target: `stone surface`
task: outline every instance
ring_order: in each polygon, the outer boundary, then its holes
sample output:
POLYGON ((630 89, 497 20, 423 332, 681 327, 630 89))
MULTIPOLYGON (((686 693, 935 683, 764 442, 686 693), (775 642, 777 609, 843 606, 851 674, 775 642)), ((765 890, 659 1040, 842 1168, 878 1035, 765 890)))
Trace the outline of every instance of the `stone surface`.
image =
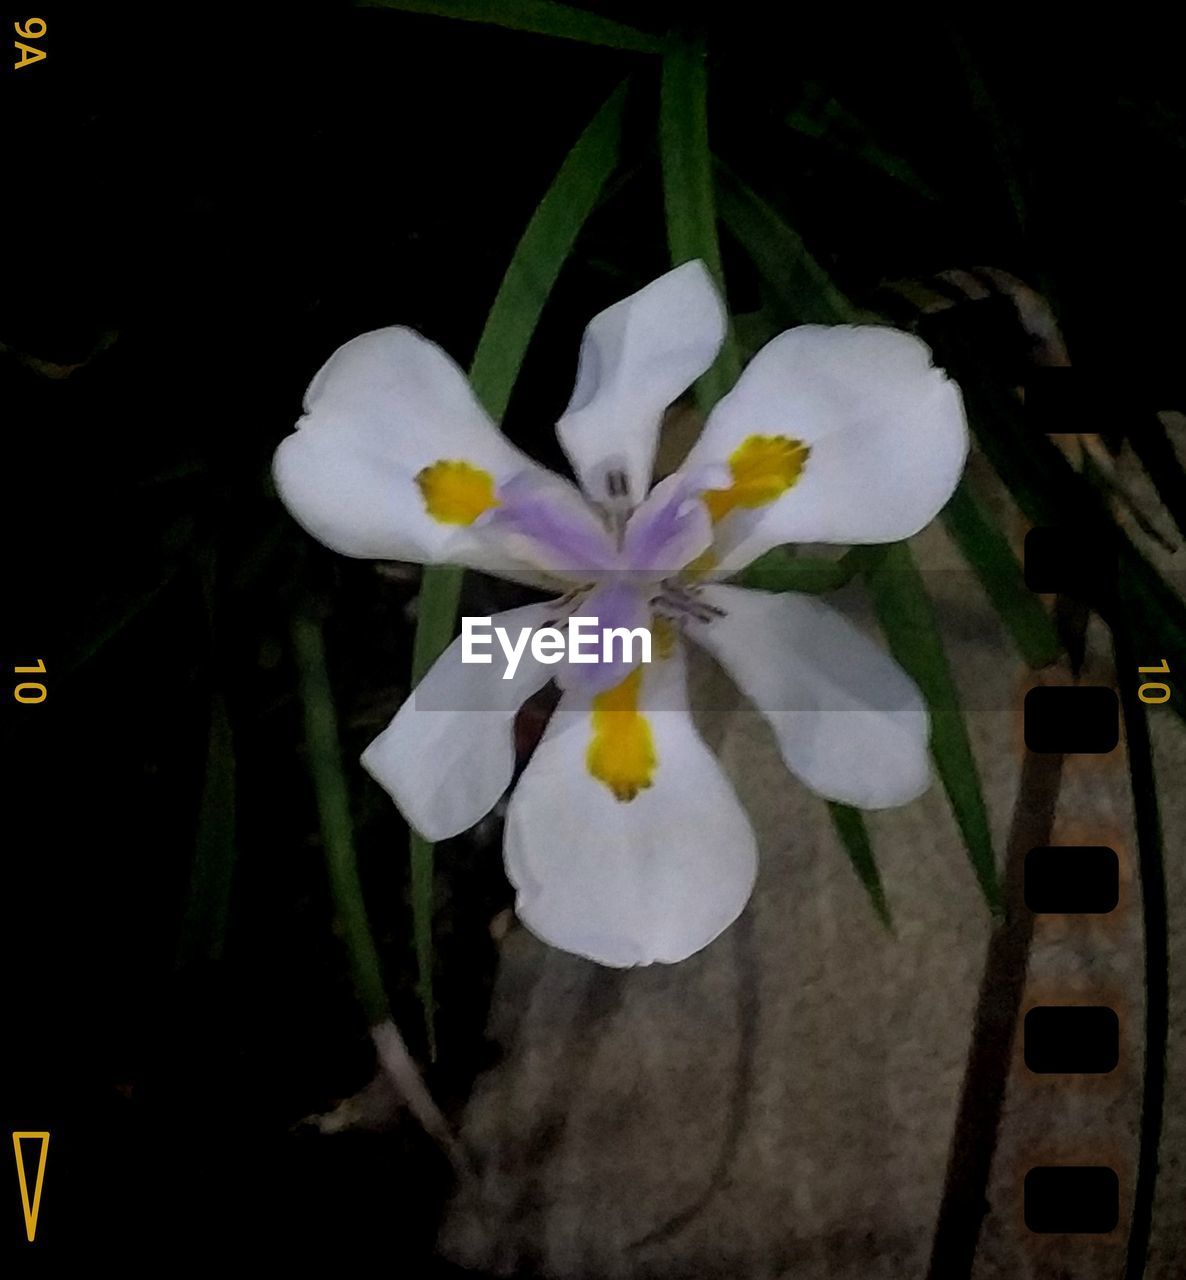
MULTIPOLYGON (((497 1273, 611 1280, 618 1277, 893 1278, 926 1276, 991 924, 940 785, 913 805, 867 818, 896 924, 892 935, 878 922, 831 826, 826 806, 786 773, 764 723, 705 660, 694 671, 703 732, 718 752, 759 832, 761 867, 754 897, 739 922, 705 951, 680 965, 616 973, 552 950, 517 927, 505 939, 489 1029, 504 1057, 480 1079, 466 1114, 463 1138, 482 1168, 477 1186, 458 1195, 443 1227, 440 1250, 458 1264, 497 1273)), ((1067 766, 1055 839, 1116 843, 1124 860, 1124 901, 1105 921, 1046 919, 1036 927, 1024 1004, 1104 995, 1122 1012, 1122 1068, 1108 1077, 1073 1082, 1026 1073, 1016 1046, 975 1272, 977 1279, 1113 1276, 1122 1268, 1126 1221, 1114 1238, 1066 1243, 1030 1236, 1021 1225, 1020 1181, 1028 1162, 1112 1155, 1122 1176, 1122 1217, 1128 1218, 1139 1119, 1143 1005, 1140 900, 1123 752, 1067 766)), ((916 540, 965 703, 999 857, 1003 854, 1021 768, 1021 695, 1029 680, 988 603, 938 526, 916 540)), ((1186 1070, 1186 1024, 1174 1005, 1166 1135, 1150 1277, 1182 1275, 1185 1121, 1176 1102, 1186 1070)), ((1186 741, 1172 715, 1157 716, 1157 748, 1166 799, 1171 880, 1184 810, 1173 784, 1186 755, 1186 741)), ((1109 679, 1106 633, 1092 632, 1092 677, 1109 679)), ((831 600, 873 630, 859 588, 831 600)), ((1186 922, 1186 882, 1171 883, 1172 926, 1186 922)), ((1186 990, 1183 949, 1173 947, 1173 990, 1186 990)))

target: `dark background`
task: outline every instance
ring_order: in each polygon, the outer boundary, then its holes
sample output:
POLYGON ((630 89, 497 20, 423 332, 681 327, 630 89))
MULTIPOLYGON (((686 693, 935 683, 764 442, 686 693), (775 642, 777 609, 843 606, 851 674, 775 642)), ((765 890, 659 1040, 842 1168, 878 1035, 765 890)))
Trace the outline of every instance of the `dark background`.
MULTIPOLYGON (((168 1259, 207 1248, 379 1258, 394 1271, 426 1275, 448 1169, 413 1124, 323 1139, 298 1124, 366 1083, 374 1061, 332 921, 288 631, 296 607, 323 613, 367 901, 396 1018, 423 1059, 407 892, 406 831, 391 805, 354 762, 406 694, 415 577, 335 557, 306 538, 278 505, 267 477, 272 450, 296 419, 307 380, 340 342, 397 321, 422 330, 466 365, 519 234, 571 143, 618 80, 633 74, 624 161, 564 271, 528 357, 505 425, 531 451, 558 464, 550 427, 568 397, 583 322, 667 267, 656 139, 656 59, 442 19, 329 4, 146 12, 99 5, 45 8, 47 61, 0 76, 7 147, 0 338, 4 577, 0 669, 46 659, 46 703, 20 707, 0 689, 6 1045, 5 1129, 50 1129, 52 1138, 37 1245, 28 1247, 14 1178, 5 1173, 5 1242, 24 1265, 65 1257, 168 1259), (235 856, 226 921, 204 919, 189 888, 204 787, 226 812, 235 856), (209 734, 225 707, 233 753, 210 771, 209 734)), ((1155 26, 1034 28, 1030 15, 979 27, 849 11, 781 18, 775 6, 601 5, 647 30, 701 19, 709 32, 714 147, 787 217, 855 299, 870 302, 887 282, 991 262, 1049 291, 1078 363, 1175 375, 1185 343, 1186 229, 1182 89, 1169 34, 1155 26), (786 127, 785 116, 833 97, 910 169, 903 180, 859 159, 856 135, 812 138, 786 127)), ((490 824, 438 851, 437 933, 440 1054, 428 1080, 453 1115, 488 1058, 482 1026, 496 955, 488 923, 510 900, 490 824)), ((745 260, 724 242, 733 310, 756 309, 761 296, 745 260)), ((476 606, 506 601, 509 589, 471 580, 476 606)))

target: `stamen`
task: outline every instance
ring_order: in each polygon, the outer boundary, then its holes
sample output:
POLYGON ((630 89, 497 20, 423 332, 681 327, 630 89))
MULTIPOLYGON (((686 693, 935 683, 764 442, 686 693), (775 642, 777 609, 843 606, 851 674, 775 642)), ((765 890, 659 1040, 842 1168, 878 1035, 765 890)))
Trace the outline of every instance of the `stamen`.
POLYGON ((706 623, 717 617, 727 616, 727 611, 702 599, 696 588, 670 581, 663 584, 662 601, 676 618, 691 617, 695 620, 706 623))
POLYGON ((620 545, 623 533, 633 507, 628 473, 622 467, 612 466, 605 471, 605 499, 598 504, 608 528, 615 539, 620 545))
POLYGON ((627 473, 621 469, 615 468, 608 471, 606 478, 608 496, 612 499, 629 501, 629 479, 627 473))

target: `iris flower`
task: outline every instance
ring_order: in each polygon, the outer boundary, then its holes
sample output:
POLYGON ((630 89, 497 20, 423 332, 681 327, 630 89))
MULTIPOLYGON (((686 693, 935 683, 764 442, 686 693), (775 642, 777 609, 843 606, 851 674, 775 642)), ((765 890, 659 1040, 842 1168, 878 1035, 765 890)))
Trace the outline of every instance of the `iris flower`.
POLYGON ((786 543, 873 544, 909 538, 929 522, 949 498, 964 467, 968 441, 960 394, 917 338, 882 326, 803 326, 783 332, 761 349, 715 408, 679 471, 650 487, 663 412, 713 363, 725 335, 725 311, 707 269, 693 260, 595 316, 583 336, 574 393, 555 429, 581 488, 540 466, 508 441, 480 406, 463 372, 439 347, 405 327, 364 333, 335 352, 307 389, 303 417, 277 450, 274 472, 281 499, 309 534, 346 556, 464 566, 550 589, 557 598, 494 616, 510 633, 589 615, 605 626, 648 626, 654 643, 651 662, 546 665, 525 654, 511 680, 498 667, 461 662, 460 639, 445 652, 361 759, 417 831, 432 842, 456 835, 479 821, 503 796, 515 773, 514 719, 525 700, 556 678, 561 700, 509 800, 503 858, 524 924, 550 944, 614 967, 678 961, 706 946, 735 920, 750 896, 756 872, 756 837, 733 788, 692 722, 686 685, 685 644, 706 648, 768 721, 789 771, 822 797, 871 810, 908 803, 929 787, 928 714, 917 687, 891 658, 839 614, 810 596, 745 589, 726 581, 763 552, 786 543))

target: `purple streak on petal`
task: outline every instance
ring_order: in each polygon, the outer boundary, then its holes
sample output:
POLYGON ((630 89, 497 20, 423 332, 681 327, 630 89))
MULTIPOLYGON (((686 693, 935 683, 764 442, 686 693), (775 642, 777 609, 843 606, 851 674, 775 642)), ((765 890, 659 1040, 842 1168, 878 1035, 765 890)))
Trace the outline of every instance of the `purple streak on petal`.
POLYGON ((663 575, 677 571, 693 560, 712 544, 712 523, 706 506, 698 498, 704 486, 698 477, 687 477, 678 473, 661 482, 634 513, 626 526, 623 543, 624 567, 643 573, 663 575))
POLYGON ((603 630, 612 627, 637 628, 650 626, 650 612, 647 594, 631 581, 620 579, 597 586, 570 616, 570 622, 577 617, 597 618, 596 646, 585 636, 585 647, 598 655, 597 663, 575 663, 567 660, 557 668, 557 683, 563 689, 578 689, 592 695, 611 688, 625 678, 639 662, 642 649, 637 639, 633 644, 633 661, 628 663, 622 659, 623 647, 620 639, 614 642, 611 662, 600 661, 603 630))
POLYGON ((579 493, 558 479, 551 483, 527 472, 521 472, 500 486, 497 493, 499 505, 480 518, 476 526, 496 537, 506 537, 516 549, 540 568, 571 574, 604 572, 618 567, 619 554, 614 540, 596 513, 579 493))

